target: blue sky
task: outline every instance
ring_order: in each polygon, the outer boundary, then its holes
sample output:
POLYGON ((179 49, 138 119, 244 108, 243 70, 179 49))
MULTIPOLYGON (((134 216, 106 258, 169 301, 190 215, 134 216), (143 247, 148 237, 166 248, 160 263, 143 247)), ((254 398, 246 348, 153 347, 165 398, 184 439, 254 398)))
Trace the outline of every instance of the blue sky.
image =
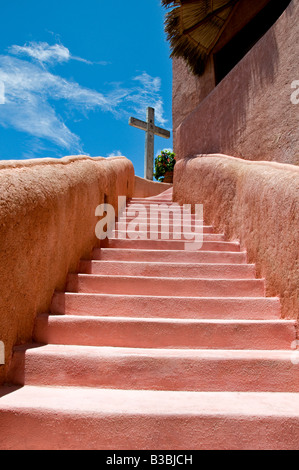
MULTIPOLYGON (((31 0, 15 0, 1 4, 0 63, 0 82, 5 86, 5 103, 0 105, 0 159, 57 158, 67 155, 84 154, 94 156, 124 155, 134 162, 136 175, 143 176, 145 135, 143 131, 130 127, 127 122, 130 116, 145 119, 146 106, 156 107, 156 125, 172 130, 171 107, 172 67, 169 48, 164 30, 165 11, 160 4, 160 0, 115 0, 111 2, 100 0, 53 0, 49 1, 31 0)), ((164 148, 172 148, 172 140, 155 137, 155 154, 164 148)))

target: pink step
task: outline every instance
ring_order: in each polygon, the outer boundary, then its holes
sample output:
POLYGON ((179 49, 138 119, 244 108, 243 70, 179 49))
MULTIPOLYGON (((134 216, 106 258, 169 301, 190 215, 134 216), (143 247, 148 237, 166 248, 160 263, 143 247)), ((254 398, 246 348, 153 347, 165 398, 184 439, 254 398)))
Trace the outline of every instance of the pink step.
POLYGON ((255 266, 247 264, 198 264, 154 262, 118 261, 81 261, 79 269, 81 273, 99 275, 143 276, 159 277, 177 277, 200 278, 229 279, 251 279, 255 278, 255 266))
POLYGON ((127 201, 127 205, 126 207, 128 208, 135 205, 142 205, 151 206, 159 204, 159 205, 174 206, 174 205, 179 207, 181 209, 183 206, 178 205, 178 203, 174 203, 173 201, 169 199, 169 200, 158 199, 154 200, 142 199, 137 199, 135 200, 131 200, 127 201))
POLYGON ((170 201, 162 201, 164 200, 156 201, 151 201, 141 200, 139 201, 131 201, 127 202, 126 209, 129 210, 130 208, 141 207, 153 207, 158 206, 163 209, 165 208, 170 209, 174 209, 183 212, 183 210, 190 212, 190 205, 186 205, 184 206, 174 202, 170 201))
POLYGON ((147 226, 151 227, 151 226, 155 227, 157 226, 164 229, 165 225, 169 226, 169 230, 173 232, 173 226, 176 228, 181 228, 186 231, 186 230, 190 230, 194 231, 195 227, 202 227, 209 226, 204 221, 200 220, 185 220, 178 218, 173 219, 171 218, 165 218, 161 219, 161 218, 151 220, 149 216, 146 218, 142 217, 138 217, 138 221, 135 217, 128 217, 124 218, 122 217, 116 221, 116 224, 121 224, 122 229, 126 225, 135 225, 139 224, 143 226, 147 225, 147 226))
MULTIPOLYGON (((186 233, 200 227, 204 234, 203 247, 197 251, 186 251, 185 240, 165 240, 165 228, 161 220, 168 217, 172 194, 170 189, 157 198, 131 198, 125 212, 136 209, 133 204, 140 203, 145 207, 147 217, 137 221, 145 224, 148 238, 153 229, 149 222, 152 205, 167 203, 155 230, 156 240, 134 240, 130 223, 138 214, 126 218, 127 239, 118 240, 119 221, 111 240, 101 242, 102 248, 93 250, 92 260, 81 260, 78 273, 68 275, 66 290, 72 292, 55 292, 50 314, 38 315, 34 331, 34 345, 16 346, 11 363, 9 381, 22 387, 0 387, 0 449, 99 450, 239 449, 298 449, 299 435, 299 371, 293 348, 297 338, 295 321, 280 320, 281 308, 279 298, 265 298, 265 280, 255 278, 255 266, 246 264, 247 254, 241 251, 239 242, 225 241, 224 235, 214 233, 214 229, 192 215, 184 228, 186 233)), ((170 230, 181 221, 181 207, 178 214, 170 217, 170 230)))
MULTIPOLYGON (((111 238, 102 241, 102 247, 111 248, 120 248, 156 250, 185 250, 185 243, 193 243, 194 242, 179 240, 181 241, 169 240, 171 241, 159 240, 127 240, 111 238)), ((206 251, 221 251, 238 252, 240 251, 240 247, 239 243, 235 242, 217 241, 203 241, 202 246, 199 250, 206 251)))
POLYGON ((173 200, 170 198, 133 198, 127 200, 127 206, 131 204, 151 204, 158 204, 156 203, 163 204, 173 204, 173 200))
POLYGON ((162 212, 167 212, 170 214, 179 214, 188 216, 191 215, 199 219, 199 215, 203 216, 205 215, 203 206, 203 211, 199 211, 195 212, 194 210, 190 212, 190 207, 183 208, 183 206, 179 206, 173 203, 159 201, 154 203, 142 202, 135 202, 124 207, 123 206, 118 214, 119 215, 125 214, 127 212, 134 212, 141 216, 142 212, 147 211, 149 215, 150 211, 151 213, 162 212))
POLYGON ((183 250, 139 250, 123 248, 103 248, 99 249, 94 249, 92 257, 95 260, 124 261, 155 262, 182 263, 214 263, 228 264, 232 263, 237 264, 242 264, 246 263, 247 254, 243 252, 207 251, 190 252, 183 250))
POLYGON ((88 316, 84 317, 72 316, 59 316, 45 314, 37 316, 34 335, 34 340, 39 343, 69 345, 101 346, 139 348, 180 348, 203 349, 254 349, 259 350, 266 349, 270 350, 289 349, 295 338, 295 321, 279 320, 200 320, 161 318, 97 317, 88 316))
MULTIPOLYGON (((214 230, 212 226, 199 224, 196 223, 196 224, 189 225, 191 224, 185 225, 181 224, 182 233, 185 231, 187 233, 193 233, 195 228, 199 226, 203 228, 202 229, 203 233, 207 233, 210 234, 214 233, 214 230)), ((116 230, 124 230, 124 226, 126 229, 131 223, 131 221, 127 221, 125 226, 123 221, 121 224, 120 222, 116 222, 115 226, 116 230)), ((160 220, 159 223, 153 228, 158 229, 158 233, 165 233, 165 229, 160 220)), ((146 228, 150 233, 151 227, 151 226, 150 222, 146 221, 144 221, 144 227, 143 225, 142 228, 146 228)), ((170 225, 169 226, 169 232, 172 234, 175 228, 177 227, 172 224, 170 225)))
POLYGON ((151 215, 149 211, 145 213, 142 212, 140 213, 132 211, 130 214, 126 213, 119 218, 118 222, 122 223, 126 222, 130 222, 134 221, 140 223, 152 223, 152 224, 161 222, 165 224, 168 219, 170 224, 174 223, 175 226, 180 224, 183 226, 205 225, 204 220, 200 219, 193 214, 184 218, 182 215, 176 214, 172 214, 170 213, 168 218, 168 211, 161 211, 157 218, 153 216, 151 221, 151 215))
POLYGON ((130 220, 138 217, 138 219, 147 218, 149 221, 151 216, 153 217, 156 216, 159 218, 164 218, 165 216, 171 220, 175 221, 179 220, 187 222, 191 221, 192 222, 196 222, 200 221, 203 222, 202 218, 195 214, 189 214, 188 212, 184 212, 180 210, 160 207, 146 207, 142 205, 128 208, 121 214, 120 221, 124 218, 126 218, 130 220))
MULTIPOLYGON (((187 208, 183 210, 183 207, 167 203, 160 202, 152 204, 142 203, 135 203, 127 206, 120 214, 129 213, 127 212, 135 213, 138 215, 142 216, 142 214, 145 210, 148 214, 157 212, 164 213, 168 213, 171 215, 184 215, 188 218, 190 216, 197 219, 199 218, 199 213, 193 213, 187 208)), ((204 216, 204 211, 200 214, 204 216)))
POLYGON ((250 297, 230 298, 173 297, 144 296, 130 295, 94 294, 89 294, 67 293, 61 292, 54 295, 51 309, 51 313, 62 315, 88 315, 105 317, 109 316, 146 317, 204 319, 248 319, 252 320, 279 319, 281 312, 281 307, 279 298, 265 298, 261 297, 255 298, 250 297))
POLYGON ((265 295, 265 291, 264 280, 258 279, 247 279, 243 280, 235 279, 231 280, 221 279, 205 279, 179 278, 123 276, 116 276, 81 274, 69 274, 66 287, 66 291, 70 292, 87 293, 101 293, 131 295, 146 295, 167 296, 172 295, 176 297, 188 296, 199 297, 256 297, 265 295))
POLYGON ((116 450, 168 450, 173 449, 184 450, 291 450, 298 449, 299 435, 299 395, 295 393, 280 393, 192 392, 112 390, 72 387, 41 387, 28 386, 18 389, 5 387, 1 389, 0 410, 1 417, 0 424, 1 448, 5 450, 116 450), (160 429, 158 433, 153 429, 160 429))
MULTIPOLYGON (((179 240, 187 241, 191 235, 194 237, 194 231, 181 231, 173 233, 172 229, 167 232, 159 232, 144 230, 141 227, 136 230, 132 231, 125 231, 125 232, 117 230, 113 232, 112 237, 116 239, 129 239, 133 240, 137 238, 144 238, 150 240, 177 240, 179 236, 179 240), (176 238, 173 238, 175 234, 176 238)), ((220 234, 211 234, 203 233, 203 241, 224 241, 224 235, 220 234)))
POLYGON ((135 390, 195 391, 244 392, 299 392, 299 367, 291 362, 293 350, 285 351, 226 350, 174 349, 160 349, 105 347, 51 345, 37 347, 20 346, 15 349, 11 370, 11 383, 18 385, 71 386, 135 390))
POLYGON ((150 199, 144 198, 145 199, 139 198, 134 198, 130 200, 127 200, 127 207, 129 207, 136 204, 144 204, 148 205, 159 204, 163 204, 168 206, 175 205, 179 206, 181 208, 182 206, 177 203, 173 202, 171 199, 165 200, 161 198, 154 199, 150 199))

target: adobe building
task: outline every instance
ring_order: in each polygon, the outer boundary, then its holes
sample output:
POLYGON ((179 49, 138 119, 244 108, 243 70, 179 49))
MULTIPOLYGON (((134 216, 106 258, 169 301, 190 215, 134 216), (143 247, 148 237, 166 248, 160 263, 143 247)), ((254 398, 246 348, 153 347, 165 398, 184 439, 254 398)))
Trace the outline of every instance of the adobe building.
POLYGON ((174 149, 180 161, 176 168, 174 180, 174 200, 183 203, 204 203, 206 219, 229 237, 239 239, 248 252, 249 260, 257 264, 258 275, 266 277, 268 294, 279 294, 283 302, 283 317, 299 317, 299 287, 298 250, 299 228, 298 216, 299 134, 299 89, 298 62, 299 40, 299 2, 286 0, 248 0, 206 2, 198 0, 162 1, 169 10, 166 19, 166 30, 173 55, 173 123, 174 149))
POLYGON ((173 55, 173 119, 174 145, 179 158, 200 153, 222 153, 250 160, 264 160, 299 165, 299 153, 298 144, 299 124, 298 87, 299 89, 298 65, 299 29, 298 20, 299 6, 297 1, 281 0, 248 0, 207 2, 187 0, 175 2, 164 0, 164 4, 177 5, 168 16, 166 29, 170 39, 173 55), (214 4, 213 8, 205 9, 207 4, 214 4))

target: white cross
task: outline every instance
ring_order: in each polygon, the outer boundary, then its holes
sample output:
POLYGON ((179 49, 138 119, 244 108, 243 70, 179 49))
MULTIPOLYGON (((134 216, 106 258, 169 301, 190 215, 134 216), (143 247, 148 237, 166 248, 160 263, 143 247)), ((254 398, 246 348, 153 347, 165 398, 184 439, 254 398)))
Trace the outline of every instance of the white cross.
POLYGON ((154 135, 168 139, 170 138, 170 132, 155 125, 155 110, 149 106, 147 109, 147 118, 146 122, 140 120, 132 117, 129 120, 129 125, 130 125, 139 129, 146 131, 145 152, 145 168, 144 177, 149 180, 153 180, 154 151, 154 135))

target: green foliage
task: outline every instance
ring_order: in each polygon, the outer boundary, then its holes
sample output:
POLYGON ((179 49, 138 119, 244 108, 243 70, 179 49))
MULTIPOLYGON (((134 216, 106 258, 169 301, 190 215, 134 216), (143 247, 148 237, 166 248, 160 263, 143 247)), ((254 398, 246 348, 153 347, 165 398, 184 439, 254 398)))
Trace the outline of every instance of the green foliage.
POLYGON ((173 152, 167 150, 163 150, 160 155, 157 156, 155 160, 154 176, 157 181, 163 182, 164 178, 166 172, 172 172, 174 168, 176 162, 175 155, 173 152))

